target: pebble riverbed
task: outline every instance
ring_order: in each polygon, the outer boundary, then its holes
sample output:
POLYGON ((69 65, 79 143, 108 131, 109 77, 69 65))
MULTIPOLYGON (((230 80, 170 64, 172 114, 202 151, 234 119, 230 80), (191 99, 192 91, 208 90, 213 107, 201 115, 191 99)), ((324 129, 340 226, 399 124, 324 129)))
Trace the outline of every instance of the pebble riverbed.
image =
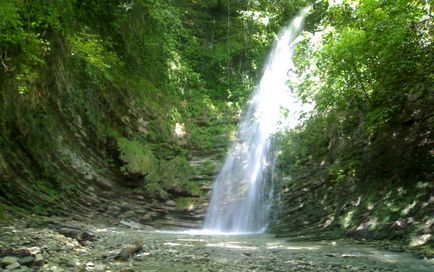
POLYGON ((134 229, 125 227, 81 226, 95 235, 94 239, 87 241, 80 241, 75 238, 68 237, 49 227, 32 227, 18 222, 14 224, 0 227, 0 251, 1 271, 53 271, 119 271, 123 272, 142 271, 180 271, 184 272, 223 271, 366 271, 406 271, 413 272, 434 271, 434 261, 419 259, 412 255, 402 252, 389 252, 362 245, 349 243, 345 241, 295 242, 287 239, 277 238, 267 234, 237 235, 211 235, 199 232, 169 232, 144 229, 134 229), (132 245, 140 245, 126 258, 119 258, 119 252, 132 245))

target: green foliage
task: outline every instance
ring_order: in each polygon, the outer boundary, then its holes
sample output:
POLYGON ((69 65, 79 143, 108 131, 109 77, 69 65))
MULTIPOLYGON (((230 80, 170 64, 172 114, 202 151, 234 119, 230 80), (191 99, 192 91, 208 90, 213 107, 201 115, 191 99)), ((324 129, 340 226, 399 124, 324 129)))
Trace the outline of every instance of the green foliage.
POLYGON ((8 77, 14 79, 19 84, 17 89, 22 94, 28 93, 39 76, 38 67, 45 64, 45 57, 52 52, 52 46, 49 37, 53 31, 59 31, 68 27, 69 17, 71 10, 71 1, 66 0, 59 3, 50 2, 46 3, 35 1, 21 1, 5 0, 0 5, 0 47, 2 68, 8 77), (59 23, 62 15, 64 24, 59 23))
POLYGON ((179 156, 169 160, 160 162, 160 182, 165 190, 170 191, 177 191, 181 192, 185 191, 194 196, 198 196, 201 192, 197 184, 190 181, 189 180, 193 172, 193 170, 189 162, 184 158, 179 156))
MULTIPOLYGON (((313 100, 317 108, 312 116, 300 130, 288 135, 291 148, 288 152, 288 160, 309 160, 330 167, 329 172, 338 180, 343 180, 344 173, 356 173, 360 176, 368 172, 358 168, 368 167, 366 151, 385 157, 385 152, 392 156, 397 156, 392 145, 402 145, 401 139, 406 137, 418 137, 403 124, 407 118, 420 121, 423 125, 417 128, 422 135, 428 124, 421 121, 429 115, 428 108, 423 106, 418 117, 408 117, 410 109, 417 110, 422 104, 429 105, 434 102, 429 97, 429 87, 421 87, 420 82, 433 82, 433 70, 431 48, 433 42, 421 43, 421 36, 427 35, 425 29, 420 24, 425 20, 432 21, 431 17, 425 18, 423 3, 415 1, 385 1, 368 0, 364 1, 345 1, 341 4, 330 5, 316 35, 304 34, 305 40, 301 42, 296 55, 299 65, 299 71, 304 80, 299 87, 300 96, 306 100, 313 100), (415 92, 421 104, 410 102, 409 97, 415 92), (404 134, 397 138, 382 138, 396 133, 404 134)), ((427 157, 429 145, 424 144, 424 151, 414 150, 413 157, 423 156, 424 166, 431 160, 427 157)), ((417 169, 420 165, 414 164, 417 169)))
MULTIPOLYGON (((268 1, 171 1, 156 0, 118 1, 82 1, 68 0, 46 1, 25 1, 5 0, 0 3, 0 127, 1 134, 0 145, 2 156, 14 158, 0 165, 1 172, 7 172, 13 182, 4 191, 19 191, 23 186, 12 177, 19 176, 24 180, 39 180, 23 191, 18 202, 31 202, 29 195, 42 195, 41 201, 51 204, 61 199, 55 192, 68 188, 75 189, 84 174, 76 169, 84 168, 88 171, 123 174, 126 186, 130 182, 156 197, 167 198, 167 191, 201 197, 198 183, 188 181, 193 172, 186 158, 187 148, 205 151, 215 147, 223 151, 235 126, 236 118, 251 92, 260 72, 260 68, 276 32, 308 1, 285 1, 275 4, 268 1), (185 128, 185 134, 176 136, 175 129, 179 125, 185 128), (109 169, 102 169, 99 160, 110 163, 109 169), (74 162, 75 168, 67 167, 74 162), (68 156, 64 150, 71 150, 68 156)), ((43 212, 45 207, 42 203, 38 208, 43 212)))
POLYGON ((45 216, 49 214, 48 213, 47 207, 41 204, 36 204, 33 208, 33 210, 36 214, 45 215, 45 216))
POLYGON ((303 32, 303 38, 296 50, 297 70, 303 80, 301 84, 297 86, 300 98, 315 103, 315 109, 303 125, 291 131, 275 136, 282 149, 277 167, 281 175, 288 175, 293 178, 285 185, 289 192, 284 195, 286 206, 282 213, 287 215, 285 223, 306 229, 302 222, 309 222, 314 229, 334 228, 356 237, 383 239, 406 239, 417 232, 424 233, 423 226, 427 221, 426 214, 431 209, 426 202, 432 189, 418 185, 420 180, 433 180, 432 169, 434 165, 432 134, 432 110, 434 106, 433 90, 434 82, 433 25, 432 6, 425 5, 424 1, 384 1, 380 0, 334 1, 321 0, 320 12, 314 4, 314 12, 321 15, 321 23, 311 30, 316 33, 303 32), (294 210, 294 200, 311 209, 294 210), (298 197, 302 189, 306 196, 298 197), (294 223, 292 218, 303 217, 294 223))
POLYGON ((61 199, 60 190, 54 186, 53 185, 53 184, 45 180, 37 180, 34 184, 34 188, 38 191, 45 201, 50 204, 53 204, 57 202, 61 199))
POLYGON ((145 176, 147 180, 152 181, 156 180, 158 173, 158 162, 154 156, 152 150, 144 144, 138 141, 134 140, 129 140, 123 137, 117 139, 117 142, 120 154, 120 159, 126 164, 120 168, 124 173, 132 173, 141 174, 145 176))
POLYGON ((181 210, 184 209, 190 209, 195 206, 198 202, 198 198, 196 197, 180 197, 176 199, 176 205, 177 209, 181 210))
POLYGON ((81 58, 87 63, 93 66, 97 69, 102 73, 110 77, 111 72, 110 71, 114 66, 119 65, 119 61, 116 55, 112 52, 108 51, 104 48, 104 44, 103 40, 96 35, 92 34, 80 33, 80 34, 68 37, 68 41, 71 48, 71 55, 76 57, 81 58))
POLYGON ((161 181, 171 181, 167 184, 169 187, 171 182, 178 183, 184 182, 188 179, 192 172, 192 169, 189 162, 183 157, 178 156, 170 160, 162 161, 160 166, 161 172, 161 181))
POLYGON ((183 156, 177 156, 169 160, 165 159, 157 160, 149 146, 136 140, 130 140, 122 137, 117 139, 118 146, 120 153, 120 158, 125 164, 121 167, 121 171, 126 175, 133 174, 142 174, 145 178, 144 182, 139 186, 145 189, 146 192, 152 196, 166 200, 168 191, 178 192, 181 194, 187 193, 193 196, 199 196, 201 192, 198 185, 189 181, 189 179, 193 172, 189 162, 183 156))
POLYGON ((144 189, 148 196, 153 197, 151 198, 163 199, 163 200, 167 199, 169 194, 167 193, 161 185, 160 183, 153 181, 155 182, 150 182, 145 184, 144 189))

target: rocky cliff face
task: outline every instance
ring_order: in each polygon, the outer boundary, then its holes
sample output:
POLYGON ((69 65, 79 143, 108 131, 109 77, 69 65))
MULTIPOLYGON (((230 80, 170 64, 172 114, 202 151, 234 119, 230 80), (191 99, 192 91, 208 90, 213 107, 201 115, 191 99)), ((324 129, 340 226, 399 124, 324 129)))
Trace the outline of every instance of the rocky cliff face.
MULTIPOLYGON (((206 150, 189 143, 189 137, 180 137, 172 130, 166 115, 162 114, 164 107, 157 105, 149 108, 150 101, 132 100, 113 83, 108 82, 105 90, 98 89, 82 90, 78 94, 86 97, 76 97, 83 79, 66 65, 68 58, 61 53, 49 62, 49 69, 40 83, 42 97, 36 97, 38 104, 23 108, 24 98, 20 95, 5 102, 7 111, 15 107, 13 119, 4 121, 2 129, 0 162, 1 180, 0 197, 4 212, 35 213, 66 215, 77 212, 91 217, 96 214, 147 223, 177 210, 181 217, 199 223, 205 211, 206 195, 216 169, 216 163, 223 158, 228 135, 209 136, 208 141, 219 144, 206 150), (104 91, 111 94, 98 93, 104 91), (166 132, 168 136, 160 136, 166 132)), ((202 127, 211 127, 214 123, 205 123, 202 127)), ((5 83, 4 88, 11 87, 5 83)))
POLYGON ((301 157, 302 162, 279 160, 278 175, 287 175, 288 179, 278 178, 282 187, 280 209, 276 210, 277 216, 273 230, 281 235, 321 237, 325 238, 346 236, 360 239, 391 240, 398 241, 410 249, 419 248, 429 256, 433 254, 434 221, 432 215, 434 208, 432 162, 432 134, 431 129, 434 120, 429 109, 433 104, 433 98, 426 87, 425 91, 415 90, 415 94, 409 95, 402 111, 396 115, 392 124, 385 126, 378 133, 367 140, 356 131, 349 139, 332 139, 327 145, 321 146, 308 157, 301 157), (346 160, 355 162, 351 171, 337 171, 341 162, 346 160), (326 152, 319 151, 322 147, 326 152), (343 157, 344 153, 351 156, 343 157))
MULTIPOLYGON (((225 105, 225 101, 210 98, 204 84, 211 80, 190 57, 192 48, 200 49, 210 37, 188 32, 209 25, 201 25, 203 18, 192 15, 193 22, 186 20, 182 12, 196 7, 165 3, 163 7, 140 1, 130 6, 80 3, 74 5, 67 1, 65 8, 69 10, 65 15, 56 5, 45 7, 28 3, 5 3, 3 11, 10 16, 1 27, 3 32, 14 38, 2 40, 2 67, 0 73, 0 217, 13 213, 67 214, 76 213, 92 215, 98 214, 143 222, 148 222, 178 210, 187 214, 198 208, 198 213, 188 218, 199 222, 205 209, 206 195, 217 161, 222 159, 230 132, 235 122, 231 117, 238 107, 225 105), (25 18, 36 23, 32 25, 21 24, 25 18), (41 11, 28 14, 29 7, 41 11), (28 47, 31 41, 35 47, 28 47), (41 12, 48 9, 50 14, 41 12), (210 151, 214 157, 209 159, 210 151)), ((214 77, 224 73, 220 66, 212 66, 214 77)), ((218 37, 213 37, 213 43, 225 42, 218 37)), ((205 6, 203 12, 214 8, 205 6)), ((213 27, 220 28, 218 20, 213 27)))

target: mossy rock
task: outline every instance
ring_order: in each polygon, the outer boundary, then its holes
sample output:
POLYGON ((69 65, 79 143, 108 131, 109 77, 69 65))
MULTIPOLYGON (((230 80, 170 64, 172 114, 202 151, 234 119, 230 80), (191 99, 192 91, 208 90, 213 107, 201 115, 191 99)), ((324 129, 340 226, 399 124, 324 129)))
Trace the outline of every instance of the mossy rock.
POLYGON ((48 203, 52 204, 57 202, 60 200, 61 196, 58 190, 56 189, 54 185, 49 182, 45 180, 37 180, 34 184, 36 190, 41 192, 43 194, 39 195, 48 203))
POLYGON ((201 198, 193 197, 180 197, 175 200, 177 209, 180 210, 187 209, 191 209, 197 205, 197 204, 201 204, 202 200, 201 198))
POLYGON ((145 176, 147 180, 152 181, 156 180, 158 175, 158 161, 155 157, 151 149, 145 144, 135 140, 129 140, 123 137, 117 139, 118 148, 120 152, 120 159, 126 164, 121 167, 121 171, 127 174, 141 174, 145 176))

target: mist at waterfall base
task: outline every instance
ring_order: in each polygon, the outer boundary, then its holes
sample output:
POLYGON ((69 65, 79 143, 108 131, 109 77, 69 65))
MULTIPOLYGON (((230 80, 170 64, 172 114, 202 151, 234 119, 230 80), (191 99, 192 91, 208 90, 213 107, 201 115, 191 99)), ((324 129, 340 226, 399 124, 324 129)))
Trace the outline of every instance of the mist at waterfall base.
POLYGON ((267 227, 269 216, 269 211, 273 201, 274 189, 272 178, 265 178, 267 169, 270 165, 268 153, 270 149, 270 136, 279 129, 279 124, 284 122, 286 128, 294 128, 299 122, 299 117, 302 112, 308 111, 309 105, 303 104, 291 91, 288 86, 288 80, 295 76, 295 68, 292 60, 294 48, 298 36, 301 31, 305 15, 300 14, 278 36, 270 53, 261 79, 248 103, 247 110, 243 115, 234 141, 228 153, 223 166, 213 185, 212 195, 205 219, 203 231, 209 233, 235 234, 263 232, 267 227), (287 117, 283 120, 283 108, 287 113, 287 117))

